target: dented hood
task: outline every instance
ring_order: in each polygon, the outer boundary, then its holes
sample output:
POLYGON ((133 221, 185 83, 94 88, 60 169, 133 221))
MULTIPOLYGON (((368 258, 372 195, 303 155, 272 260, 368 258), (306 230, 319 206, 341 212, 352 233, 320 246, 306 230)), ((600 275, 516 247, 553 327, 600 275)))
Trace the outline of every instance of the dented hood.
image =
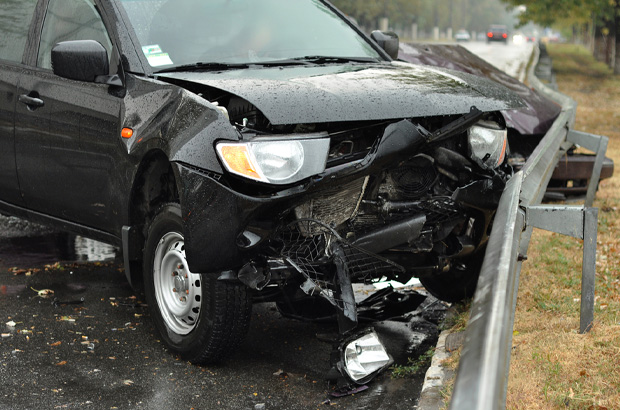
POLYGON ((560 105, 531 88, 472 53, 460 45, 440 44, 410 44, 400 43, 399 58, 410 63, 426 65, 436 67, 441 67, 464 72, 484 77, 502 85, 514 92, 522 99, 524 106, 517 109, 502 111, 508 127, 514 129, 522 135, 544 135, 551 126, 561 111, 560 105))
POLYGON ((346 121, 378 120, 460 114, 468 113, 473 105, 482 111, 496 111, 520 107, 522 103, 518 97, 503 86, 473 75, 438 68, 418 66, 400 62, 389 62, 381 64, 360 64, 278 67, 258 67, 223 71, 179 72, 159 74, 158 78, 163 80, 167 78, 186 81, 219 89, 243 98, 261 110, 273 125, 346 121))

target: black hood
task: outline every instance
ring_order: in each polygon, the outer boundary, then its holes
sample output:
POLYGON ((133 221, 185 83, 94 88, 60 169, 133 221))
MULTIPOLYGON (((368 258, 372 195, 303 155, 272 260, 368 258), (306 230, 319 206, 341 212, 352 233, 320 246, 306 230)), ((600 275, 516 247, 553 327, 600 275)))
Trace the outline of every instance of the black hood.
POLYGON ((349 121, 380 120, 461 114, 468 113, 473 106, 484 112, 510 109, 522 106, 521 100, 505 87, 474 75, 437 68, 418 66, 399 62, 380 64, 360 64, 256 68, 220 71, 182 72, 159 74, 160 79, 171 78, 209 86, 238 96, 250 102, 260 110, 273 125, 349 121))

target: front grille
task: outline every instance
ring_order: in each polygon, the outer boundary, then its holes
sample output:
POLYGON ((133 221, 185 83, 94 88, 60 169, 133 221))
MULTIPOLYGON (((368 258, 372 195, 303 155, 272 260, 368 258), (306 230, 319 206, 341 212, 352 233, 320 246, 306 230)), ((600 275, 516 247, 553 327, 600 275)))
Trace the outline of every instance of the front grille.
POLYGON ((344 265, 350 278, 359 281, 371 281, 393 273, 404 273, 404 268, 389 260, 358 247, 341 238, 332 228, 317 220, 305 219, 291 223, 276 236, 281 243, 281 257, 287 260, 322 291, 321 295, 332 294, 335 290, 333 266, 335 256, 333 250, 336 245, 344 252, 344 265))
POLYGON ((369 177, 365 177, 348 183, 344 185, 333 188, 310 200, 304 204, 296 208, 295 212, 298 219, 312 219, 320 221, 330 227, 336 227, 355 216, 358 210, 364 191, 369 177))

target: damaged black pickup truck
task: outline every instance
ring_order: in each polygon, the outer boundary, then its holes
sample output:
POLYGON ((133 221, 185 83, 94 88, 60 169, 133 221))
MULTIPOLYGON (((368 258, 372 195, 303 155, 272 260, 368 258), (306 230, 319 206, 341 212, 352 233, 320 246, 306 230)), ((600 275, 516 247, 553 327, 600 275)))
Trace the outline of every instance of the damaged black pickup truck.
POLYGON ((9 0, 0 21, 0 196, 1 212, 53 225, 123 247, 127 277, 134 286, 143 286, 152 316, 166 346, 197 364, 218 360, 234 352, 247 330, 253 300, 274 300, 284 314, 313 317, 330 311, 338 320, 341 344, 354 334, 360 336, 354 344, 343 344, 348 363, 346 373, 355 381, 362 381, 388 361, 376 349, 376 335, 360 335, 352 283, 419 278, 431 293, 451 302, 472 294, 498 199, 512 171, 504 159, 508 150, 506 125, 499 111, 520 107, 520 100, 502 86, 473 75, 394 61, 399 41, 388 33, 375 32, 369 39, 325 0, 9 0))

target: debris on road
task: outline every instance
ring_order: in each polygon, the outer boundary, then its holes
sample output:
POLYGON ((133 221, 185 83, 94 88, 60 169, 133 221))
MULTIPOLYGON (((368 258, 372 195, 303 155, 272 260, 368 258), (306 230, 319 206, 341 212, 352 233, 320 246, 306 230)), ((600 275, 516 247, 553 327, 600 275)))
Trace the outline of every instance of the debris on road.
POLYGON ((31 287, 31 291, 32 290, 38 294, 36 295, 43 298, 47 298, 54 294, 54 291, 50 289, 45 289, 37 290, 31 287))

